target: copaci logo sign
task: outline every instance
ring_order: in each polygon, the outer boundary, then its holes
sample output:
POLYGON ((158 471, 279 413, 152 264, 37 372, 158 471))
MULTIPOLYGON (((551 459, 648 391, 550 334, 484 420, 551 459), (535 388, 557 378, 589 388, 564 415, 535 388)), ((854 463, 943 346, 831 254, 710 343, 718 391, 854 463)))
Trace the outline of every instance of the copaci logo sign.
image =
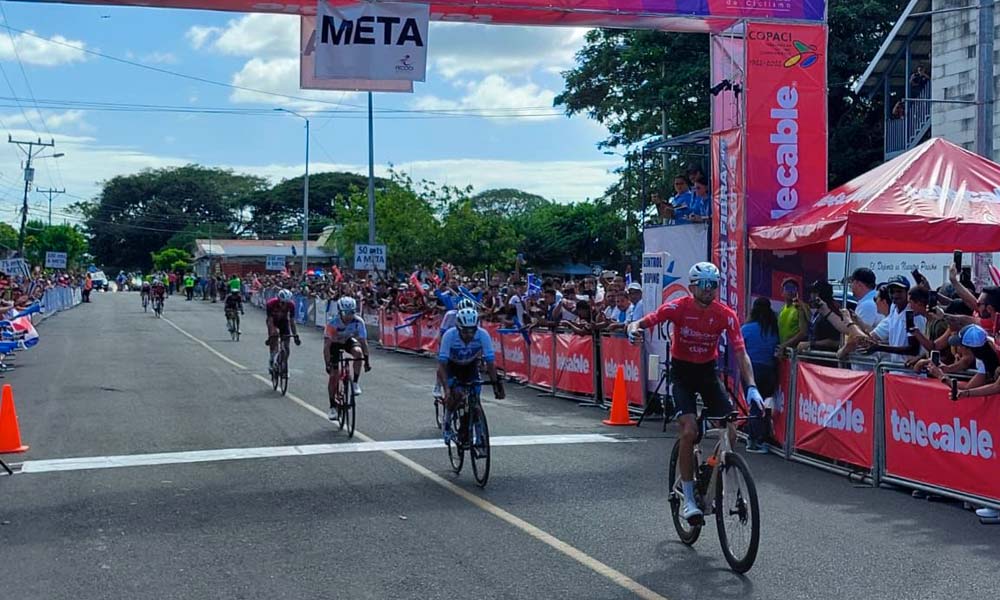
POLYGON ((817 51, 816 46, 810 45, 796 39, 793 44, 796 53, 788 57, 784 62, 784 68, 791 68, 797 65, 803 68, 808 68, 817 63, 820 55, 817 51))

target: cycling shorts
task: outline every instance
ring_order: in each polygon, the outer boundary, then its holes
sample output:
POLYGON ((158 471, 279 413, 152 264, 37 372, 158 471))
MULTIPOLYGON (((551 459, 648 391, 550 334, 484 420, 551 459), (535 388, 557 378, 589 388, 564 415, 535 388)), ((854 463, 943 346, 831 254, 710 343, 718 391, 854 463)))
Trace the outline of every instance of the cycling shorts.
POLYGON ((341 343, 333 342, 330 343, 330 355, 332 363, 332 366, 339 368, 340 362, 342 360, 344 351, 350 355, 355 348, 361 349, 360 342, 355 338, 352 337, 341 343))
POLYGON ((717 417, 725 416, 733 412, 733 405, 716 369, 715 361, 704 363, 693 363, 673 358, 671 362, 672 397, 677 410, 675 416, 688 414, 697 415, 697 403, 696 394, 700 394, 708 416, 717 417))
POLYGON ((277 335, 282 336, 290 336, 291 334, 290 320, 286 318, 284 319, 272 319, 272 323, 277 331, 277 335))
POLYGON ((474 361, 467 364, 461 364, 449 361, 446 366, 447 380, 449 387, 459 386, 466 387, 470 387, 472 383, 479 379, 479 361, 474 361))

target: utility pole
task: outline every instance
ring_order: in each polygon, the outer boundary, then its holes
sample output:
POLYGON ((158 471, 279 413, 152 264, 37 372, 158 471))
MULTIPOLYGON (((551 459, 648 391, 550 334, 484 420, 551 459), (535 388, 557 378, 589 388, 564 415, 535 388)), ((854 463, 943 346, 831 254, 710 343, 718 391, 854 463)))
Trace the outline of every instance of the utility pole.
POLYGON ((51 189, 43 189, 36 187, 36 192, 46 194, 48 195, 48 224, 51 228, 52 224, 52 202, 54 194, 62 194, 66 192, 65 188, 60 190, 49 188, 51 189))
POLYGON ((976 153, 989 160, 993 160, 994 75, 993 53, 994 21, 994 0, 979 0, 978 6, 979 10, 978 20, 977 49, 978 66, 977 73, 976 114, 976 153))
POLYGON ((375 210, 374 175, 374 144, 373 121, 373 95, 371 91, 368 92, 368 156, 369 164, 367 197, 368 195, 368 243, 371 245, 375 244, 376 235, 375 210))
POLYGON ((46 148, 54 148, 54 138, 47 143, 42 142, 40 138, 36 141, 22 141, 14 140, 9 134, 8 142, 17 145, 20 150, 24 152, 27 158, 24 168, 24 187, 22 213, 18 244, 18 252, 19 256, 23 256, 26 225, 28 210, 28 195, 34 176, 34 170, 31 165, 34 158, 46 148))

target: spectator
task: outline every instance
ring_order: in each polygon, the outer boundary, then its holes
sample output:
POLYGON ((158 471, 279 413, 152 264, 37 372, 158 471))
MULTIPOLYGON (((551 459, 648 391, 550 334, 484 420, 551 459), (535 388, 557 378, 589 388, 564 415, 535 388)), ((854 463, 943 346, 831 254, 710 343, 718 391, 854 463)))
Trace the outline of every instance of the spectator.
POLYGON ((779 343, 776 353, 778 357, 784 356, 786 348, 794 348, 808 336, 808 328, 807 311, 802 310, 799 300, 799 283, 793 278, 787 278, 782 281, 782 292, 785 304, 778 317, 779 331, 779 343))
POLYGON ((766 435, 766 409, 772 408, 777 378, 775 351, 779 343, 778 322, 767 298, 759 297, 754 300, 748 321, 742 326, 741 330, 754 373, 754 379, 765 402, 765 406, 759 406, 755 403, 750 406, 750 439, 747 445, 747 451, 753 453, 767 453, 762 443, 766 435))
MULTIPOLYGON (((887 360, 901 363, 906 361, 907 357, 919 354, 921 350, 920 345, 907 328, 906 317, 908 306, 908 294, 910 286, 907 278, 902 275, 895 275, 888 280, 887 285, 892 302, 889 315, 878 324, 864 343, 869 352, 879 351, 888 353, 887 360)), ((925 330, 927 325, 926 318, 915 314, 913 318, 914 326, 920 330, 925 330)))
MULTIPOLYGON (((962 283, 959 273, 955 266, 951 265, 949 272, 949 278, 956 293, 973 311, 977 311, 981 319, 980 324, 995 338, 1000 332, 1000 319, 998 315, 1000 311, 1000 287, 992 286, 984 287, 978 296, 968 287, 962 283)), ((968 319, 965 324, 974 320, 968 319)))
POLYGON ((632 305, 627 294, 623 292, 616 292, 615 297, 615 303, 613 307, 609 307, 610 311, 608 318, 611 322, 610 330, 615 331, 619 331, 624 330, 629 321, 629 316, 631 312, 632 305))
POLYGON ((911 74, 910 79, 910 92, 911 97, 919 96, 930 80, 930 79, 923 65, 919 65, 914 73, 911 74))
POLYGON ((650 197, 650 202, 657 212, 657 219, 660 224, 668 224, 673 217, 673 210, 669 203, 665 201, 662 194, 657 190, 653 190, 650 197))
POLYGON ((849 280, 851 291, 858 303, 855 311, 858 321, 864 324, 866 331, 872 330, 883 317, 878 311, 876 304, 877 293, 876 288, 876 278, 874 272, 864 267, 859 267, 854 271, 849 280))
MULTIPOLYGON (((970 381, 957 384, 958 392, 955 399, 990 396, 1000 393, 1000 359, 995 348, 988 341, 988 334, 980 325, 970 324, 962 328, 960 332, 949 339, 951 345, 968 349, 975 359, 976 373, 970 381)), ((1000 511, 990 508, 979 508, 976 513, 983 523, 1000 523, 1000 511)), ((930 375, 939 379, 951 389, 953 379, 933 364, 926 368, 930 375)))
POLYGON ((89 303, 92 290, 93 286, 93 282, 90 273, 86 273, 85 277, 81 292, 82 302, 89 303))
POLYGON ((542 311, 534 325, 556 329, 563 320, 572 320, 575 316, 565 309, 563 305, 557 298, 555 289, 550 287, 544 290, 542 296, 542 303, 541 307, 542 311))
POLYGON ((680 219, 686 220, 691 211, 691 207, 694 196, 690 188, 690 183, 684 175, 678 175, 673 181, 675 196, 671 199, 670 204, 672 214, 671 216, 675 223, 680 219))
POLYGON ((627 319, 627 322, 636 321, 644 317, 645 314, 642 297, 642 287, 638 282, 634 282, 628 285, 627 290, 628 298, 632 306, 632 310, 627 319))
POLYGON ((508 305, 512 307, 515 311, 513 315, 522 326, 526 326, 525 317, 525 306, 524 302, 525 284, 523 280, 516 280, 513 284, 513 290, 508 301, 508 305))
POLYGON ((943 313, 929 311, 930 292, 922 287, 914 287, 908 291, 909 309, 917 316, 923 317, 927 322, 926 329, 920 329, 916 327, 910 332, 927 352, 936 349, 936 341, 947 333, 948 325, 944 318, 943 313))
POLYGON ((711 209, 711 199, 709 195, 707 181, 703 178, 694 180, 694 187, 691 193, 691 197, 688 214, 684 215, 679 214, 674 221, 679 224, 689 222, 697 223, 710 221, 711 209))
POLYGON ((810 313, 808 333, 808 339, 798 344, 798 351, 818 350, 837 351, 840 346, 840 332, 830 320, 830 313, 839 311, 839 306, 833 298, 833 288, 827 281, 817 280, 810 287, 810 302, 808 306, 802 304, 801 309, 810 313), (827 310, 822 310, 824 304, 827 310))
MULTIPOLYGON (((959 333, 963 326, 953 317, 962 316, 971 316, 972 312, 962 300, 955 299, 942 311, 937 311, 946 326, 945 332, 940 336, 934 339, 934 344, 932 350, 940 350, 940 370, 945 373, 955 373, 962 372, 972 367, 974 363, 974 359, 971 354, 959 346, 953 351, 949 342, 953 336, 959 333)), ((924 358, 914 362, 913 369, 917 372, 924 372, 930 363, 930 359, 924 358)))
POLYGON ((897 101, 892 110, 891 117, 894 119, 902 119, 905 115, 905 104, 903 98, 897 101))

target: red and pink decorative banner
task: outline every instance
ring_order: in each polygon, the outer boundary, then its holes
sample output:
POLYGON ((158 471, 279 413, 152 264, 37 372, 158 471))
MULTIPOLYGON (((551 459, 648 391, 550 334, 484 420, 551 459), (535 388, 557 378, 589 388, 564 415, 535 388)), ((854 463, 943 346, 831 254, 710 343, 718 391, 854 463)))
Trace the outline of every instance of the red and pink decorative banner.
POLYGON ((594 378, 594 337, 559 332, 556 336, 556 388, 562 391, 591 396, 595 393, 594 378))
POLYGON ((827 29, 818 25, 785 25, 753 23, 747 26, 746 83, 746 148, 751 149, 746 156, 746 216, 749 227, 772 225, 794 210, 810 207, 822 198, 827 189, 827 118, 826 85, 827 29))
POLYGON ((889 373, 884 379, 885 416, 884 423, 886 445, 885 458, 886 474, 1000 501, 1000 463, 996 443, 1000 430, 1000 396, 969 398, 951 402, 949 389, 938 381, 889 373))
POLYGON ((609 402, 613 399, 613 392, 617 368, 622 367, 626 386, 626 396, 630 405, 644 406, 644 383, 641 375, 642 349, 639 345, 632 344, 624 337, 601 337, 602 380, 604 399, 609 402))
POLYGON ((855 371, 800 362, 798 366, 796 388, 795 449, 809 452, 819 456, 868 468, 873 467, 875 378, 873 372, 855 371))

